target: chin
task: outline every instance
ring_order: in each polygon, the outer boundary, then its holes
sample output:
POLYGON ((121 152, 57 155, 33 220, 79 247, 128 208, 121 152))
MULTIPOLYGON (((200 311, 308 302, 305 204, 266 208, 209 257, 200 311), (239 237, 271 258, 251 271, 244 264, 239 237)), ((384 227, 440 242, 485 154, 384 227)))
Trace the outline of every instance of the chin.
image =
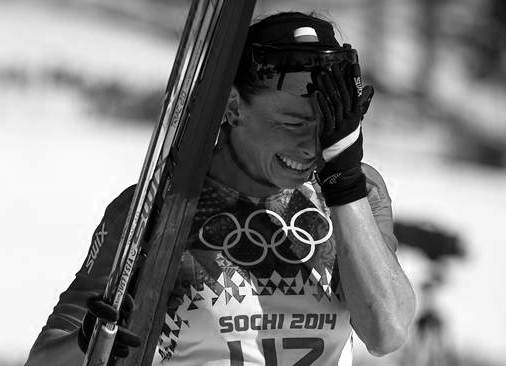
POLYGON ((285 178, 277 177, 277 179, 273 179, 272 182, 274 185, 282 189, 291 189, 296 188, 308 181, 310 180, 310 176, 306 177, 294 178, 287 179, 289 178, 285 178))

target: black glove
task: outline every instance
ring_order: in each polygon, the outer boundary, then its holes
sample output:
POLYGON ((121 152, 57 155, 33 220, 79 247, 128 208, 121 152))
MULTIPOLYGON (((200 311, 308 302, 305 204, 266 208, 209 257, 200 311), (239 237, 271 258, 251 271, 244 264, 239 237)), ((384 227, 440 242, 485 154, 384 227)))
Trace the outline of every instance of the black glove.
POLYGON ((336 65, 329 69, 321 69, 313 72, 311 76, 313 83, 308 85, 308 93, 312 95, 314 105, 321 117, 321 127, 318 133, 321 146, 323 162, 317 172, 316 176, 328 206, 341 205, 354 201, 367 196, 366 185, 366 179, 361 169, 361 162, 363 155, 361 124, 364 114, 366 113, 374 92, 372 86, 361 87, 360 72, 358 64, 348 66, 343 72, 336 65))
MULTIPOLYGON (((103 300, 103 295, 96 296, 89 299, 87 303, 88 310, 85 316, 80 330, 78 336, 78 344, 82 351, 86 352, 91 338, 96 320, 99 318, 106 322, 111 322, 116 321, 119 323, 127 321, 135 306, 134 300, 131 295, 127 293, 124 297, 120 312, 120 314, 109 304, 103 300)), ((139 336, 122 326, 118 325, 118 329, 111 353, 111 359, 116 357, 121 358, 127 357, 129 353, 129 347, 138 347, 141 343, 139 336)))

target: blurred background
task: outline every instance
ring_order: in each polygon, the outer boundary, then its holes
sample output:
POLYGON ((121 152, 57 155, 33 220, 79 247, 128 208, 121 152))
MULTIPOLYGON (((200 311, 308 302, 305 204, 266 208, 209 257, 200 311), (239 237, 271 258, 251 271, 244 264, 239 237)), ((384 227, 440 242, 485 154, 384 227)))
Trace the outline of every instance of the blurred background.
MULTIPOLYGON (((344 42, 352 43, 359 51, 366 82, 374 85, 377 92, 364 123, 365 159, 383 174, 392 196, 398 238, 401 243, 398 255, 416 290, 419 304, 416 324, 412 328, 409 342, 400 351, 383 358, 370 357, 358 340, 355 349, 356 365, 457 365, 506 366, 506 263, 506 119, 498 107, 506 102, 506 2, 502 0, 309 0, 273 1, 259 0, 256 11, 257 18, 284 10, 315 11, 335 23, 344 42)), ((127 186, 137 181, 187 12, 190 1, 150 0, 0 0, 0 226, 3 240, 0 249, 0 366, 24 364, 31 346, 63 290, 68 286, 85 257, 92 233, 108 203, 127 186)))

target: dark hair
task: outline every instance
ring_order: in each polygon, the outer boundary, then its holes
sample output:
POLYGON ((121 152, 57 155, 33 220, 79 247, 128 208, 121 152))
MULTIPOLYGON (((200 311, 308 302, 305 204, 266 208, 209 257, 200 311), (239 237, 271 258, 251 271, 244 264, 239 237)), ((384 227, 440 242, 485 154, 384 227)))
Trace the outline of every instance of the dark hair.
POLYGON ((322 16, 313 12, 306 14, 299 12, 281 12, 266 17, 255 22, 249 27, 248 34, 234 81, 234 85, 237 89, 241 97, 248 103, 251 101, 251 97, 266 87, 259 82, 256 72, 252 69, 251 56, 251 45, 256 42, 266 44, 277 44, 281 43, 285 44, 294 42, 293 35, 293 29, 303 26, 310 26, 316 29, 321 43, 326 45, 339 46, 334 34, 334 24, 322 16))

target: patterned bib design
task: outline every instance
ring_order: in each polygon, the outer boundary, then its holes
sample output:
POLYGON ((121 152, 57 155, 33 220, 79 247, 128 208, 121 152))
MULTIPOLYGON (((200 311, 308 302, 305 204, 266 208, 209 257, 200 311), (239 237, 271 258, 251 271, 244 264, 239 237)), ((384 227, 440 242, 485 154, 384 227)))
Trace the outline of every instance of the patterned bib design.
POLYGON ((170 299, 164 325, 153 365, 230 365, 234 366, 247 365, 337 365, 342 353, 349 352, 349 341, 351 331, 349 313, 344 306, 340 292, 332 224, 326 208, 310 184, 261 200, 245 197, 209 178, 202 193, 173 295, 170 299))

